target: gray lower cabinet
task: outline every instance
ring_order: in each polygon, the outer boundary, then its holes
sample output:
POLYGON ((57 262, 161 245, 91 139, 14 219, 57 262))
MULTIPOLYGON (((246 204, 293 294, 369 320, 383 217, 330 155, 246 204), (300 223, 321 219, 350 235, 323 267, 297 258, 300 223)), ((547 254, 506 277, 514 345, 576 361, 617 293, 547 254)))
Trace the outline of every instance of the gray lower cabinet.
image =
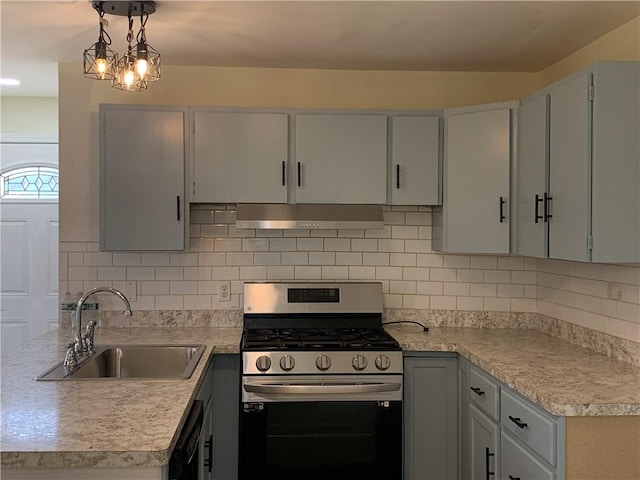
POLYGON ((461 358, 458 369, 460 417, 461 422, 459 448, 461 480, 503 480, 562 480, 564 476, 564 453, 565 443, 564 418, 553 416, 494 378, 480 368, 461 358))
POLYGON ((240 395, 240 355, 230 355, 214 355, 212 363, 214 375, 212 381, 213 394, 212 415, 212 444, 213 462, 211 470, 213 480, 236 480, 238 476, 239 417, 240 395))
POLYGON ((195 399, 204 401, 204 416, 198 455, 199 461, 199 480, 211 480, 212 452, 210 448, 212 441, 213 415, 213 381, 214 375, 213 364, 210 362, 205 379, 195 399))
POLYGON ((405 427, 404 442, 404 479, 409 480, 453 480, 458 478, 457 459, 458 428, 457 423, 457 360, 455 356, 434 354, 430 356, 404 356, 404 423, 405 427))
POLYGON ((100 249, 108 251, 181 251, 187 249, 188 233, 188 205, 185 196, 185 137, 187 121, 187 109, 182 107, 125 105, 100 105, 100 188, 101 210, 100 249))
POLYGON ((471 472, 470 477, 474 480, 492 480, 500 477, 498 470, 500 463, 501 450, 500 449, 500 428, 498 424, 488 417, 479 409, 474 405, 469 405, 470 425, 470 434, 471 444, 470 448, 471 456, 471 472))

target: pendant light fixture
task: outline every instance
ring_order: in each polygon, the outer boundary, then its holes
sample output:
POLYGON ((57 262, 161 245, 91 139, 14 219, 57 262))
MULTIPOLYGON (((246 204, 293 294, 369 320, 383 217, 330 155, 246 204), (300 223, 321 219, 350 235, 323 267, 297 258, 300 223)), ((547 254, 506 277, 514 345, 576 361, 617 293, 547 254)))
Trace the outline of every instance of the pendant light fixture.
POLYGON ((111 43, 111 39, 105 29, 109 22, 104 18, 103 2, 94 2, 93 6, 99 14, 99 34, 98 41, 89 48, 84 51, 83 59, 84 69, 84 77, 99 80, 110 80, 114 77, 117 60, 117 55, 108 47, 111 43))
POLYGON ((89 78, 110 79, 114 88, 133 92, 147 89, 149 83, 160 79, 160 53, 148 44, 146 38, 146 25, 148 18, 156 9, 154 1, 93 1, 92 6, 100 14, 100 35, 97 43, 84 52, 84 68, 85 76, 89 78), (127 51, 120 57, 110 50, 111 39, 104 28, 109 24, 104 17, 105 13, 120 16, 128 16, 127 51), (140 19, 140 28, 135 38, 133 29, 134 19, 138 15, 140 19))
POLYGON ((137 65, 137 57, 133 50, 133 19, 129 14, 129 28, 127 36, 128 45, 126 53, 119 58, 116 68, 116 74, 111 85, 115 88, 128 91, 139 91, 147 89, 148 85, 146 80, 139 72, 137 65))

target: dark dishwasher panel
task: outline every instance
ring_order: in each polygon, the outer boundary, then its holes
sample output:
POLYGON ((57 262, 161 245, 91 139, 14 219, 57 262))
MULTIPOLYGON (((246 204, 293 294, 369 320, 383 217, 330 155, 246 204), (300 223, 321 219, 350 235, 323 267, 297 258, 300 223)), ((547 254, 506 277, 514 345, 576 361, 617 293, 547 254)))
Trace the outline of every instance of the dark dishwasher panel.
POLYGON ((169 480, 199 480, 199 456, 198 454, 204 416, 204 402, 201 400, 195 400, 175 447, 170 459, 169 466, 169 480))

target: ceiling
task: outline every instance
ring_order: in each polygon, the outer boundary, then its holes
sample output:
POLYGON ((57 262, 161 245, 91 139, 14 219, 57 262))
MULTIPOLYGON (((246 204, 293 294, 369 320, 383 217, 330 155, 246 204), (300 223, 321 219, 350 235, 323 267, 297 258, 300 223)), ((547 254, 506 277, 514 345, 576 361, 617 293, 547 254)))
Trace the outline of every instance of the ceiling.
MULTIPOLYGON (((148 19, 147 39, 162 55, 162 64, 222 66, 341 69, 493 71, 539 71, 640 14, 640 1, 412 1, 353 1, 172 1, 157 1, 157 11, 148 19)), ((83 50, 98 40, 98 17, 88 0, 46 1, 0 0, 0 76, 20 78, 21 87, 2 87, 1 95, 34 95, 57 96, 57 62, 81 62, 83 50)), ((126 48, 127 18, 107 15, 113 50, 120 52, 126 48)))

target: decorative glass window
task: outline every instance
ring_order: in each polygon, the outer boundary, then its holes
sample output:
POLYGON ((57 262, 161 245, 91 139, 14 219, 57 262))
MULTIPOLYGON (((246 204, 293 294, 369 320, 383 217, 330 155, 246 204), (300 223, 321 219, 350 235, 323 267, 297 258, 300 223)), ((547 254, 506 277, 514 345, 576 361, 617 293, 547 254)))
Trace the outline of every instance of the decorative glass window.
POLYGON ((56 167, 33 166, 16 168, 8 171, 0 175, 0 199, 31 200, 57 200, 59 191, 59 171, 56 167))

